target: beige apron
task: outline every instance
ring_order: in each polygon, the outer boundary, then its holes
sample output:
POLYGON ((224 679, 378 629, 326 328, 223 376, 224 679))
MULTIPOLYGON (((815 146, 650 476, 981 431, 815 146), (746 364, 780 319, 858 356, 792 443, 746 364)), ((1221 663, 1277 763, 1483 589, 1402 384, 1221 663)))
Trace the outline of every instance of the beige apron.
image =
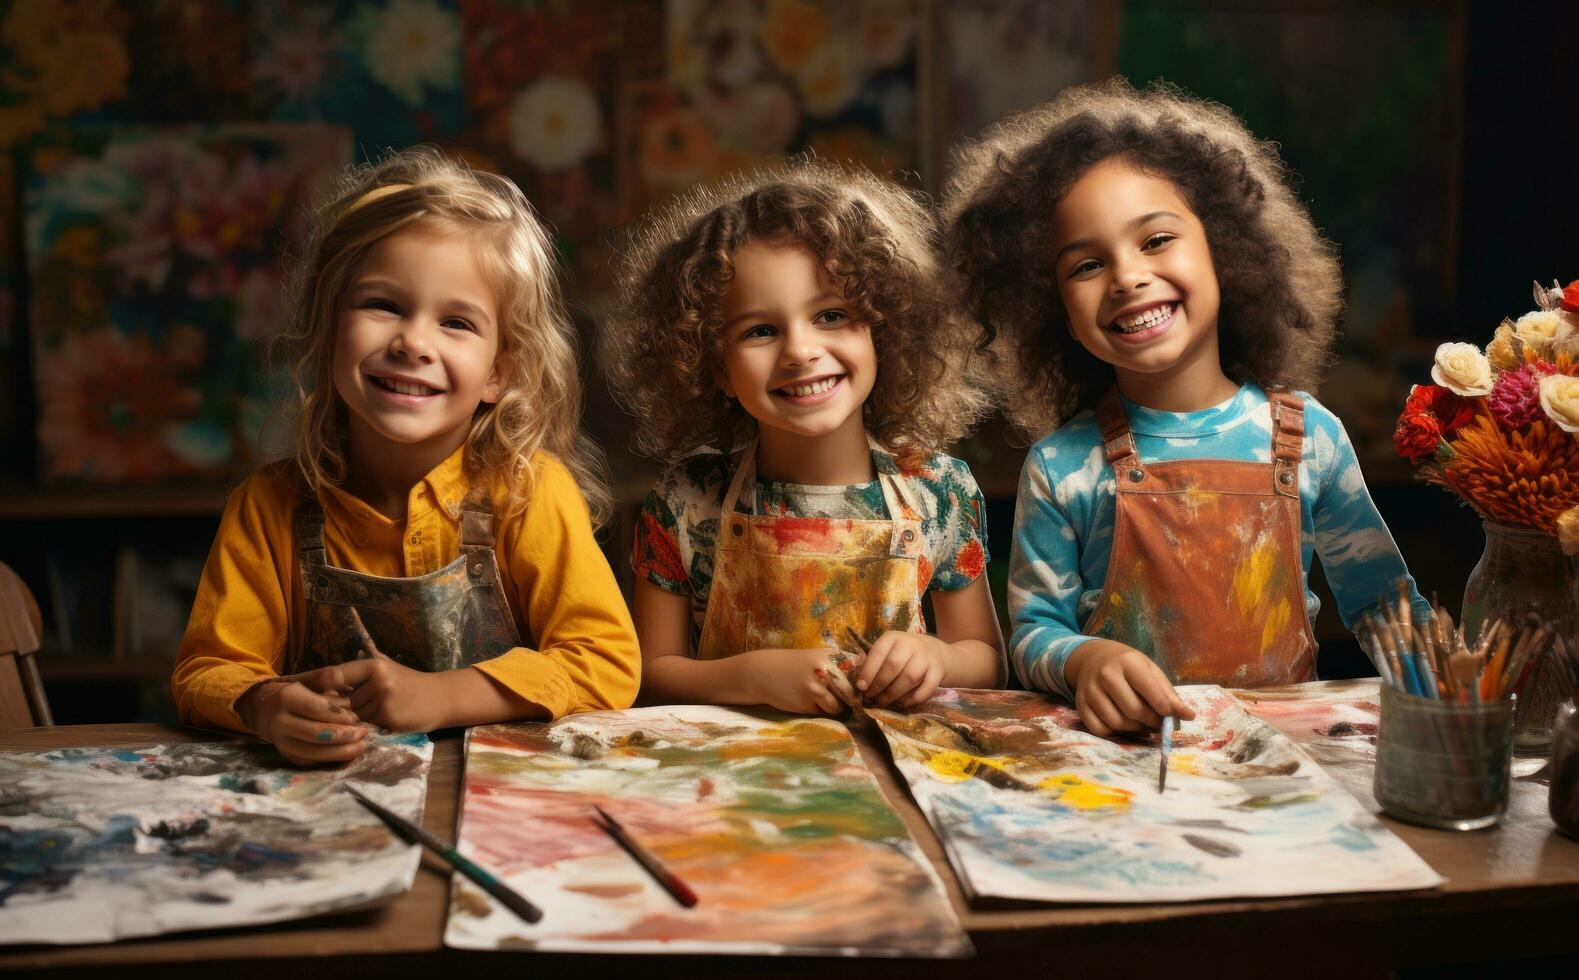
MULTIPOLYGON (((925 632, 918 575, 919 557, 925 553, 919 511, 907 482, 892 464, 875 466, 890 520, 756 515, 756 443, 745 452, 723 501, 714 559, 714 572, 697 654, 698 659, 717 659, 756 649, 801 649, 843 645, 847 626, 870 642, 887 631, 925 632), (746 513, 735 511, 742 500, 746 513)), ((871 441, 874 457, 887 453, 871 441)))

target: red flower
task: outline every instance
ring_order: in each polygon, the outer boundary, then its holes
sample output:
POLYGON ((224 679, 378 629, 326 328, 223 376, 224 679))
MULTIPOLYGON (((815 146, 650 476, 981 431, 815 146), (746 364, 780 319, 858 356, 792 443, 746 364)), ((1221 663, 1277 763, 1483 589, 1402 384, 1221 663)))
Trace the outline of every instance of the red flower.
POLYGON ((1442 439, 1442 429, 1437 417, 1424 411, 1411 414, 1407 412, 1398 418, 1393 439, 1395 448, 1399 455, 1413 464, 1419 464, 1434 456, 1442 439))
POLYGON ((1435 419, 1442 435, 1450 434, 1467 423, 1474 416, 1474 406, 1472 401, 1456 394, 1447 388, 1436 385, 1416 385, 1412 387, 1402 415, 1428 414, 1435 419))
POLYGON ((1579 280, 1575 280, 1567 285, 1563 291, 1563 297, 1561 303, 1561 307, 1564 311, 1579 313, 1579 280))

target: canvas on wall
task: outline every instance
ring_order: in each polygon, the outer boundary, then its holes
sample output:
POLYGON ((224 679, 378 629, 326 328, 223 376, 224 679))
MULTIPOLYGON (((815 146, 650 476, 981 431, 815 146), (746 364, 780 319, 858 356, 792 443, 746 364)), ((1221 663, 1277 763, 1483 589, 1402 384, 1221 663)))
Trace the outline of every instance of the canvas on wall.
POLYGON ((304 240, 307 204, 349 158, 347 133, 333 126, 268 126, 243 128, 79 130, 33 141, 26 155, 25 204, 41 472, 45 478, 115 483, 226 478, 256 466, 262 425, 274 399, 268 388, 262 347, 279 323, 285 256, 304 240))

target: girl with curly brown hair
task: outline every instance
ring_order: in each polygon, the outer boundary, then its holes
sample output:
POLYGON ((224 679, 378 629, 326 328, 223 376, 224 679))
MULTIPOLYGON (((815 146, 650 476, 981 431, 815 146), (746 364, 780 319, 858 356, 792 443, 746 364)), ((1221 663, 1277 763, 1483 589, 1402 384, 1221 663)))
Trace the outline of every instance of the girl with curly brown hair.
POLYGON ((626 255, 624 300, 607 333, 616 385, 637 418, 636 445, 671 465, 643 503, 634 543, 634 614, 644 659, 644 700, 768 705, 797 713, 836 712, 857 696, 874 705, 918 705, 942 685, 991 687, 1004 679, 1002 643, 986 581, 983 500, 966 465, 939 452, 976 422, 987 401, 965 372, 971 343, 940 292, 933 221, 927 210, 901 188, 863 171, 801 161, 698 190, 651 218, 633 236, 626 255), (931 597, 936 631, 929 633, 922 613, 922 594, 931 597))
POLYGON ((1011 567, 1012 661, 1025 684, 1069 697, 1094 733, 1158 726, 1165 715, 1194 716, 1172 684, 1268 685, 1314 679, 1316 647, 1309 622, 1318 602, 1305 581, 1313 552, 1319 552, 1345 621, 1351 625, 1408 573, 1372 501, 1341 423, 1308 393, 1331 348, 1342 288, 1337 260, 1289 188, 1287 171, 1271 145, 1256 140, 1228 110, 1160 87, 1142 93, 1115 79, 1066 91, 1050 103, 1004 121, 963 151, 945 202, 947 254, 966 308, 997 358, 1011 416, 1033 433, 1058 426, 1031 449, 1021 477, 1011 567))

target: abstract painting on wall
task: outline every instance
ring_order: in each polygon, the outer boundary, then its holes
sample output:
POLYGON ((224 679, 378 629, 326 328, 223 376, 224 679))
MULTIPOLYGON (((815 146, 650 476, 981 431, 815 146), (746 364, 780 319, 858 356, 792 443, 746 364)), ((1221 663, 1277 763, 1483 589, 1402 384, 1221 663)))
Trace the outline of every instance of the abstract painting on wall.
POLYGON ((872 710, 913 793, 935 828, 968 895, 1066 902, 1141 902, 1432 888, 1442 879, 1284 736, 1246 712, 1232 696, 1217 687, 1184 687, 1179 691, 1198 714, 1175 735, 1165 793, 1156 791, 1160 756, 1156 740, 1105 740, 1084 732, 1074 711, 1030 692, 946 691, 907 714, 872 710))
POLYGON ((542 921, 528 926, 463 878, 454 879, 446 944, 460 948, 574 951, 942 957, 969 954, 970 946, 934 872, 881 791, 847 730, 833 720, 740 712, 706 705, 581 714, 555 723, 473 728, 468 740, 459 847, 544 910, 542 921), (594 821, 594 805, 605 810, 700 897, 697 905, 686 909, 655 883, 594 821))
POLYGON ((347 784, 412 821, 421 822, 433 745, 421 734, 378 737, 360 759, 339 770, 295 770, 267 745, 240 742, 167 744, 135 749, 83 748, 0 754, 0 943, 80 944, 199 929, 254 925, 367 906, 411 887, 420 851, 393 838, 381 823, 339 787, 347 784))
POLYGON ((24 202, 39 416, 40 471, 44 477, 115 483, 184 479, 218 480, 256 466, 260 429, 273 399, 266 387, 264 343, 278 325, 283 278, 282 256, 297 251, 305 236, 308 205, 350 156, 347 132, 339 127, 264 125, 248 127, 78 130, 33 142, 26 156, 24 202))

